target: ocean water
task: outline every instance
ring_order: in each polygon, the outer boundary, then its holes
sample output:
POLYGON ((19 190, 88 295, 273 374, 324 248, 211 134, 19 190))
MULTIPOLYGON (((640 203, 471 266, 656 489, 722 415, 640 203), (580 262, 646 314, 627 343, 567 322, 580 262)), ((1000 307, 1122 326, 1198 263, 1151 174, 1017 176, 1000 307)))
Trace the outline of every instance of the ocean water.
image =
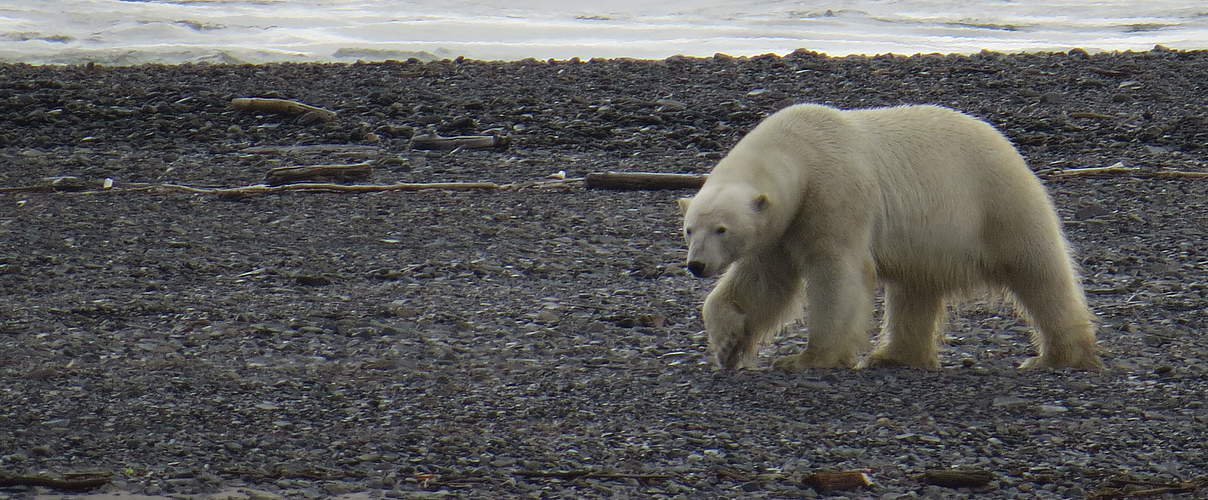
POLYGON ((802 48, 838 56, 856 54, 974 53, 984 49, 1004 52, 1062 50, 1078 47, 1091 51, 1148 50, 1158 44, 1177 49, 1208 49, 1208 0, 804 0, 618 0, 614 1, 542 0, 477 1, 465 0, 6 0, 0 3, 0 61, 45 64, 103 63, 110 64, 221 62, 341 61, 463 57, 490 60, 614 57, 663 58, 678 54, 687 56, 783 54, 802 48))

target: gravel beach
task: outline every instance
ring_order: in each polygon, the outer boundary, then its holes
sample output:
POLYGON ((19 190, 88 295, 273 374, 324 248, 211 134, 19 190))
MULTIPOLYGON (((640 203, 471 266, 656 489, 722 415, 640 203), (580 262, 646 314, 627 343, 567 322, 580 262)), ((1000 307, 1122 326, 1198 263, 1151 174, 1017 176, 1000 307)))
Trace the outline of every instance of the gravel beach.
POLYGON ((1050 498, 1208 498, 1208 151, 1208 53, 1156 49, 1145 52, 830 57, 802 51, 782 57, 511 62, 413 61, 339 65, 0 66, 0 499, 109 494, 238 499, 301 498, 1050 498), (767 370, 772 357, 801 350, 809 333, 794 325, 761 352, 759 371, 719 372, 707 363, 699 306, 714 283, 686 273, 676 200, 692 190, 588 190, 574 178, 605 171, 703 174, 762 117, 797 101, 851 108, 928 102, 957 108, 997 126, 1015 143, 1053 195, 1083 274, 1108 369, 1100 373, 1016 370, 1032 352, 1025 324, 1001 301, 979 297, 952 309, 940 370, 820 370, 788 375, 767 370), (275 167, 334 164, 373 166, 361 185, 450 182, 506 184, 506 188, 364 192, 211 190, 256 185, 275 167), (232 98, 288 98, 336 112, 334 119, 232 109, 232 98), (420 134, 507 136, 498 147, 420 150, 411 141, 420 134), (861 471, 872 484, 828 491, 814 473, 861 471), (978 471, 979 486, 939 485, 927 470, 978 471), (1097 175, 1062 175, 1066 170, 1116 165, 1097 175))

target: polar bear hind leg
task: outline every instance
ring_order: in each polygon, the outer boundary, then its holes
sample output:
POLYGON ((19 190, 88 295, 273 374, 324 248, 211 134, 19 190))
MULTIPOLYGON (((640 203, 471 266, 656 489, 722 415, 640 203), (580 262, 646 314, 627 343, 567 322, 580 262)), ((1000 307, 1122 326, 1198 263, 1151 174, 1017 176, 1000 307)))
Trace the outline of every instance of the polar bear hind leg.
POLYGON ((1025 369, 1042 368, 1070 368, 1086 370, 1100 370, 1103 365, 1098 355, 1094 330, 1094 320, 1063 249, 1055 250, 1046 258, 1038 258, 1033 262, 1041 265, 1029 265, 1024 272, 1015 273, 1007 285, 1036 330, 1033 334, 1033 342, 1038 351, 1038 356, 1026 360, 1019 368, 1025 369))
POLYGON ((940 331, 945 319, 944 297, 941 293, 921 287, 912 287, 899 283, 886 283, 885 288, 886 318, 877 346, 862 364, 861 368, 896 367, 907 367, 933 369, 939 369, 938 351, 940 331))

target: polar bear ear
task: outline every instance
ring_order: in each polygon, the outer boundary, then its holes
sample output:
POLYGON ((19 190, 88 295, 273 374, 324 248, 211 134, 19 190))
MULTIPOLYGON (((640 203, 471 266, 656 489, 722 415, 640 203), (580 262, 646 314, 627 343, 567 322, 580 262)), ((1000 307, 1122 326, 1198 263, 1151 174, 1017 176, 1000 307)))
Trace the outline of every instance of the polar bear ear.
POLYGON ((686 213, 691 202, 693 198, 680 198, 676 200, 681 213, 682 214, 686 213))
POLYGON ((761 212, 767 209, 770 204, 770 199, 766 193, 761 193, 755 197, 753 201, 752 206, 755 212, 761 212))

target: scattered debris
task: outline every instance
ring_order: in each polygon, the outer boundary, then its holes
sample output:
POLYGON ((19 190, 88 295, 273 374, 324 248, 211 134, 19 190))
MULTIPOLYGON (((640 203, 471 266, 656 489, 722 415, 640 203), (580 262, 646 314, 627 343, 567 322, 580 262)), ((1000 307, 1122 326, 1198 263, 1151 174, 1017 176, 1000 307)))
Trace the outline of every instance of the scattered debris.
POLYGON ((1141 498, 1165 495, 1194 493, 1208 486, 1208 476, 1201 476, 1187 481, 1169 482, 1161 482, 1138 479, 1130 476, 1112 477, 1106 481, 1103 487, 1091 493, 1088 498, 1096 500, 1141 498))
POLYGON ((54 474, 43 473, 33 474, 16 474, 0 471, 0 487, 23 486, 29 486, 42 487, 60 490, 83 491, 95 489, 108 484, 111 480, 111 475, 106 472, 93 472, 54 474))
POLYGON ((873 484, 866 468, 861 470, 856 470, 832 472, 816 472, 809 475, 804 479, 804 483, 821 492, 825 492, 856 489, 866 487, 873 484))
POLYGON ((370 162, 356 164, 338 165, 320 165, 280 167, 272 169, 266 174, 265 183, 272 186, 309 181, 348 183, 368 180, 372 175, 373 167, 370 162))
POLYGON ((298 122, 304 124, 331 121, 337 118, 337 113, 333 111, 292 100, 272 98, 234 98, 230 104, 232 108, 243 111, 291 115, 299 115, 298 122))
POLYGON ((1208 178, 1208 172, 1165 170, 1146 170, 1136 167, 1126 167, 1121 161, 1105 167, 1093 167, 1061 170, 1053 173, 1053 177, 1089 176, 1100 175, 1130 175, 1140 177, 1171 177, 1194 178, 1208 178))
POLYGON ((628 172, 605 172, 601 173, 589 173, 585 178, 585 184, 588 189, 636 190, 679 189, 699 189, 707 177, 707 175, 656 173, 628 172))
POLYGON ((974 488, 985 486, 994 480, 994 475, 991 471, 981 470, 939 469, 931 469, 924 472, 922 477, 923 481, 929 484, 953 488, 959 488, 963 487, 974 488))
POLYGON ((476 149, 485 149, 506 150, 510 145, 510 138, 506 136, 489 135, 479 136, 459 136, 445 137, 433 134, 422 134, 411 137, 411 145, 412 149, 435 150, 476 149))
POLYGON ((535 470, 520 470, 513 472, 514 475, 531 478, 577 479, 626 479, 649 480, 660 480, 672 478, 670 474, 650 473, 621 473, 597 471, 583 469, 581 470, 557 470, 553 471, 535 470))

